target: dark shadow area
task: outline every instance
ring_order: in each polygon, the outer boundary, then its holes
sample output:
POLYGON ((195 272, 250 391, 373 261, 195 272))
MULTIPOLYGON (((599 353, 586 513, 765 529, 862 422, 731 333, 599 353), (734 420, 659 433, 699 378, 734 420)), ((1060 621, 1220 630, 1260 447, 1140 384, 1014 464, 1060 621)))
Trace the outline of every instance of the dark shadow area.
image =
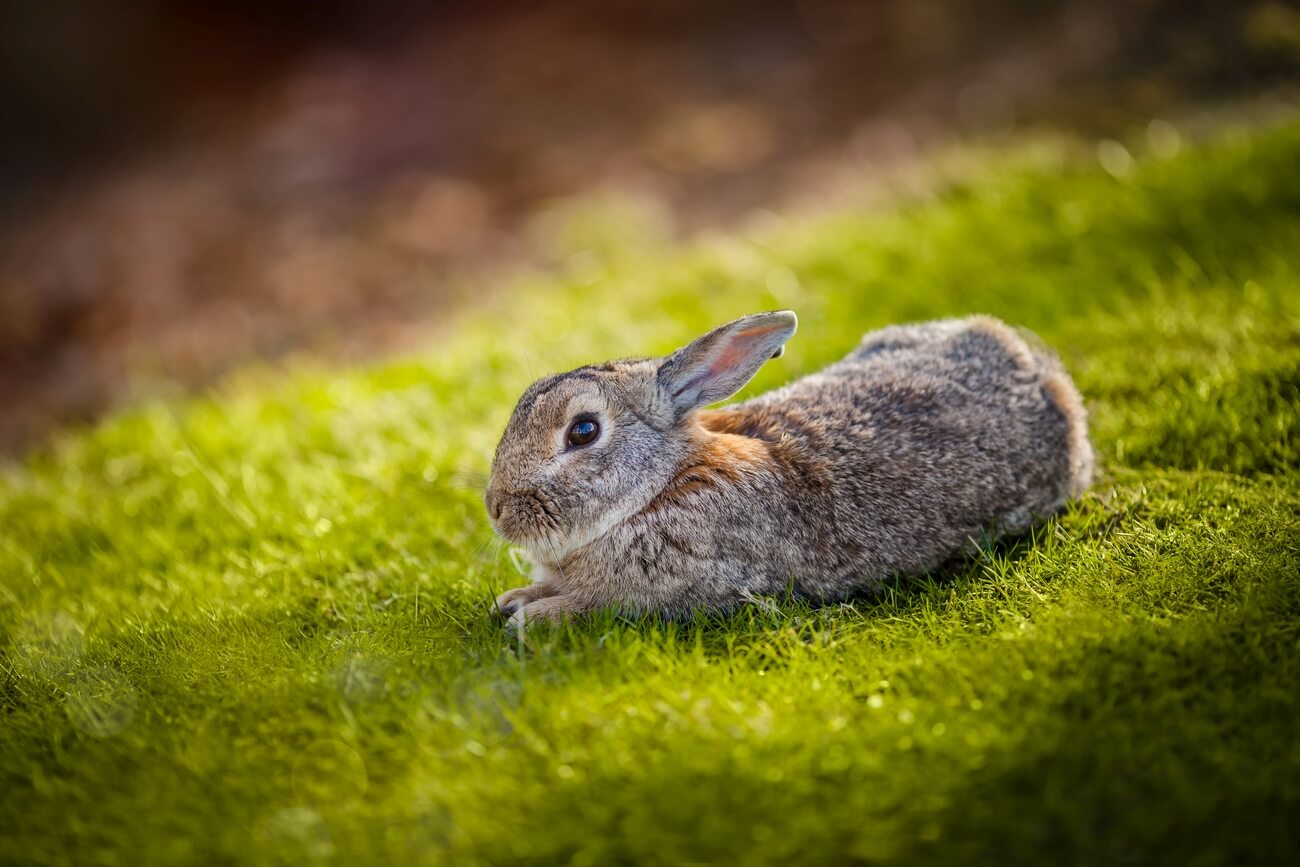
POLYGON ((963 790, 948 793, 948 806, 937 816, 924 818, 933 830, 901 856, 905 863, 1041 864, 1045 862, 1127 864, 1289 863, 1300 854, 1300 838, 1291 819, 1300 804, 1290 771, 1300 725, 1289 704, 1297 675, 1290 626, 1299 607, 1293 589, 1273 607, 1146 628, 1140 637, 1117 643, 1101 643, 1044 678, 1045 685, 1024 696, 1006 699, 1050 707, 1050 726, 1030 732, 1018 752, 994 756, 963 790))

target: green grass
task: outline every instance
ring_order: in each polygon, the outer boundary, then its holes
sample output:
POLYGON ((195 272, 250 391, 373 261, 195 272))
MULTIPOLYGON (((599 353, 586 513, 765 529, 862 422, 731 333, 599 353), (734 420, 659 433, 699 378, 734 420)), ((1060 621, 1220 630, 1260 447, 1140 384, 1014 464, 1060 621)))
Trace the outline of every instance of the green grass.
POLYGON ((1168 160, 1140 156, 1134 174, 1116 179, 1065 145, 992 160, 939 194, 895 209, 790 223, 753 238, 722 237, 688 250, 644 248, 596 218, 597 240, 576 236, 572 268, 526 283, 451 324, 425 355, 350 373, 248 374, 208 400, 132 410, 0 474, 0 864, 484 863, 1288 863, 1300 850, 1300 204, 1300 124, 1236 133, 1168 160), (815 611, 784 600, 721 620, 675 625, 601 618, 515 644, 487 614, 492 595, 521 581, 509 554, 491 541, 477 489, 514 398, 535 374, 617 355, 665 351, 733 315, 781 306, 800 312, 801 333, 749 390, 762 390, 839 357, 869 327, 981 310, 1033 328, 1061 352, 1089 403, 1104 473, 1094 492, 1030 539, 994 549, 951 576, 890 586, 852 604, 815 611))

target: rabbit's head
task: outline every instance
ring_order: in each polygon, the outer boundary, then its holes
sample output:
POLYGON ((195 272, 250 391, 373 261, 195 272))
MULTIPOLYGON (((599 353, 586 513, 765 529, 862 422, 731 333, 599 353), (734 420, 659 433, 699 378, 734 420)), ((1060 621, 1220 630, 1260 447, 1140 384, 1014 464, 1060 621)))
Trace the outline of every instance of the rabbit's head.
POLYGON ((719 327, 667 357, 617 360, 543 378, 530 386, 519 400, 496 451, 485 501, 494 529, 511 542, 526 548, 538 561, 552 565, 650 504, 691 456, 700 429, 693 416, 696 409, 726 399, 741 389, 768 359, 778 356, 798 325, 793 312, 779 311, 748 316, 719 327))

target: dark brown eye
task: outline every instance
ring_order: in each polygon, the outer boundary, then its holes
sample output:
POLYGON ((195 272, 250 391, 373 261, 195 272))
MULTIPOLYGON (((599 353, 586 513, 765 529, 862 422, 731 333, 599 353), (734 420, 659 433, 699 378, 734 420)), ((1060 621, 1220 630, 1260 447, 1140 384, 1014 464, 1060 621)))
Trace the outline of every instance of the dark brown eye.
POLYGON ((570 446, 584 446, 596 440, 601 429, 596 421, 588 419, 579 419, 570 426, 567 437, 567 441, 570 446))

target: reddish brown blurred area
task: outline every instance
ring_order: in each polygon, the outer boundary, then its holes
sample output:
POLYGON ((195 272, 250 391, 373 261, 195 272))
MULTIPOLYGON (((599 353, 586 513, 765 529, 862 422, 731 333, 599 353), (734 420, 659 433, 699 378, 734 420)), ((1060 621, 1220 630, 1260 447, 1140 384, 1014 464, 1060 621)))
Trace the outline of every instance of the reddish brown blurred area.
POLYGON ((954 0, 778 0, 422 3, 387 0, 228 2, 69 0, 63 3, 0 2, 0 271, 0 449, 12 450, 139 393, 206 382, 235 365, 301 351, 349 360, 410 345, 509 264, 546 259, 530 227, 550 203, 593 190, 636 190, 673 232, 726 224, 757 208, 819 202, 846 172, 880 172, 948 137, 1051 125, 1099 133, 1194 103, 1294 82, 1300 15, 1292 3, 1153 0, 971 3, 954 0))

